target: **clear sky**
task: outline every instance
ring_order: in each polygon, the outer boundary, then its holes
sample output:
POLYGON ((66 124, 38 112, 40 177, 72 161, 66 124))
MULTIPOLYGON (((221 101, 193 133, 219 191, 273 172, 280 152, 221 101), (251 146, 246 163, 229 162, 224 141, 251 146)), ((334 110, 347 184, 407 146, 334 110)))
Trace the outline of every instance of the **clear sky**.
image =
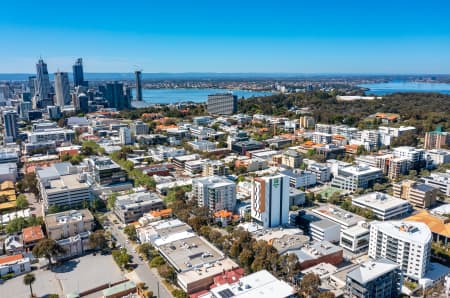
POLYGON ((208 0, 203 1, 187 0, 133 0, 129 1, 105 0, 70 0, 66 1, 24 0, 20 1, 2 1, 0 8, 0 73, 10 73, 35 72, 35 62, 41 55, 48 64, 49 71, 71 71, 71 66, 76 57, 84 57, 86 72, 132 72, 137 66, 147 72, 271 72, 318 73, 450 73, 450 1, 384 0, 344 0, 340 1, 300 0, 285 1, 208 0))

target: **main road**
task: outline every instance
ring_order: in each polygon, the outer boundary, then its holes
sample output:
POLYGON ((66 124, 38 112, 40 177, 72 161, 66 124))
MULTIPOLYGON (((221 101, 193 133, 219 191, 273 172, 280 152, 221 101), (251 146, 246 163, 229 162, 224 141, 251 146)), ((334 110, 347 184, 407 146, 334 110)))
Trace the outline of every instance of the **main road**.
MULTIPOLYGON (((133 261, 137 266, 134 271, 140 280, 144 282, 148 286, 149 290, 153 291, 154 295, 159 298, 174 298, 171 294, 163 284, 159 277, 151 269, 146 262, 139 259, 139 254, 135 251, 133 246, 129 242, 128 244, 127 238, 123 232, 124 231, 117 228, 123 224, 114 224, 113 221, 110 221, 109 230, 116 239, 116 245, 120 245, 119 244, 127 249, 129 255, 133 256, 133 261)), ((112 215, 107 218, 116 218, 112 215)))

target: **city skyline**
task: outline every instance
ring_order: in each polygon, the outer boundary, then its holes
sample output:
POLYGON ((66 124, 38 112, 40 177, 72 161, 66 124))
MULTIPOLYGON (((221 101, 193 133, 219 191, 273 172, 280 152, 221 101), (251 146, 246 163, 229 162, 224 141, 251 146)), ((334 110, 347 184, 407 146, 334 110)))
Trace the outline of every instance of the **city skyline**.
POLYGON ((83 57, 86 73, 119 72, 131 73, 138 69, 143 69, 143 73, 177 73, 196 72, 231 73, 370 73, 394 74, 425 73, 443 74, 450 73, 450 60, 447 53, 450 49, 450 22, 447 16, 450 4, 443 1, 435 1, 425 6, 417 1, 391 3, 387 1, 379 1, 370 4, 353 1, 338 5, 331 1, 308 3, 285 1, 276 5, 268 1, 228 2, 225 7, 204 0, 191 4, 176 1, 169 7, 161 1, 133 3, 132 13, 124 13, 124 6, 99 1, 94 3, 79 2, 80 7, 90 7, 87 11, 72 12, 69 6, 55 6, 50 3, 39 3, 23 1, 19 10, 13 3, 5 4, 6 15, 0 21, 0 27, 9 46, 0 49, 1 56, 0 73, 32 73, 36 62, 41 55, 49 67, 49 73, 59 71, 70 72, 74 61, 79 57, 83 57), (42 19, 41 15, 53 15, 42 19))

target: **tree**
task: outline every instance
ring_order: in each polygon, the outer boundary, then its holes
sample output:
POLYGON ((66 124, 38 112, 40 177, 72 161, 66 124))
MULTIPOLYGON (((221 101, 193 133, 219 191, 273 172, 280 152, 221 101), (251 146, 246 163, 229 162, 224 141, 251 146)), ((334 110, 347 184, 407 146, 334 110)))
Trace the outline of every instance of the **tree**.
POLYGON ((333 292, 329 291, 325 291, 320 293, 317 295, 317 298, 335 298, 335 294, 333 292))
POLYGON ((12 234, 19 233, 24 228, 28 226, 28 224, 25 218, 21 217, 17 217, 19 218, 15 218, 8 222, 7 226, 6 227, 6 231, 8 234, 12 234))
POLYGON ((107 205, 108 209, 112 210, 114 207, 115 203, 117 199, 117 195, 118 194, 114 193, 110 195, 107 200, 107 205))
POLYGON ((308 273, 302 278, 299 291, 302 296, 307 297, 314 297, 317 295, 319 287, 321 283, 320 277, 316 274, 312 273, 308 273))
POLYGON ((29 286, 30 288, 30 296, 33 297, 34 297, 33 291, 32 289, 32 285, 35 281, 36 279, 34 274, 32 273, 27 273, 23 278, 23 282, 24 284, 29 286))
POLYGON ((132 240, 136 239, 137 235, 136 228, 134 225, 130 224, 124 228, 124 232, 128 237, 131 241, 132 240))
POLYGON ((131 256, 129 255, 128 254, 126 249, 124 248, 123 248, 119 250, 113 250, 112 253, 113 258, 117 264, 121 269, 126 267, 129 263, 131 260, 131 256))
POLYGON ((138 248, 138 253, 142 255, 148 260, 152 259, 153 253, 154 248, 153 247, 150 243, 142 243, 138 248))
POLYGON ((24 209, 28 208, 29 204, 27 199, 25 195, 23 194, 21 194, 17 197, 16 201, 16 205, 18 209, 24 209))
POLYGON ((176 273, 172 267, 167 264, 159 265, 157 269, 160 276, 165 279, 169 282, 173 283, 175 282, 177 277, 176 273))
POLYGON ((89 242, 91 246, 92 247, 98 250, 103 250, 107 245, 107 240, 105 234, 103 230, 98 230, 94 232, 89 236, 89 242))
POLYGON ((41 240, 35 245, 35 246, 32 251, 33 255, 38 258, 44 257, 47 258, 48 262, 49 262, 49 266, 52 266, 52 257, 65 252, 65 249, 58 244, 55 240, 46 238, 41 240))

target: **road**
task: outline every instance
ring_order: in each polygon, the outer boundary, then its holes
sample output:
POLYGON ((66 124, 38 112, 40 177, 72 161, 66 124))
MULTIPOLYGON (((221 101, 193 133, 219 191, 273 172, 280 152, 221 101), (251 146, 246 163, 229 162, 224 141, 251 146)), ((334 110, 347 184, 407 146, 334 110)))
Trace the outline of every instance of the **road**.
MULTIPOLYGON (((127 238, 123 232, 124 231, 117 228, 123 224, 115 224, 111 221, 110 227, 110 231, 113 236, 117 239, 117 245, 121 245, 127 249, 129 255, 133 256, 133 262, 138 265, 134 271, 138 276, 149 288, 153 292, 156 297, 161 298, 170 298, 174 297, 171 294, 162 283, 160 279, 151 269, 146 262, 139 259, 139 254, 134 252, 134 248, 131 244, 126 242, 127 238), (159 289, 159 296, 158 293, 158 287, 159 289)), ((112 219, 112 216, 108 217, 112 219)))

